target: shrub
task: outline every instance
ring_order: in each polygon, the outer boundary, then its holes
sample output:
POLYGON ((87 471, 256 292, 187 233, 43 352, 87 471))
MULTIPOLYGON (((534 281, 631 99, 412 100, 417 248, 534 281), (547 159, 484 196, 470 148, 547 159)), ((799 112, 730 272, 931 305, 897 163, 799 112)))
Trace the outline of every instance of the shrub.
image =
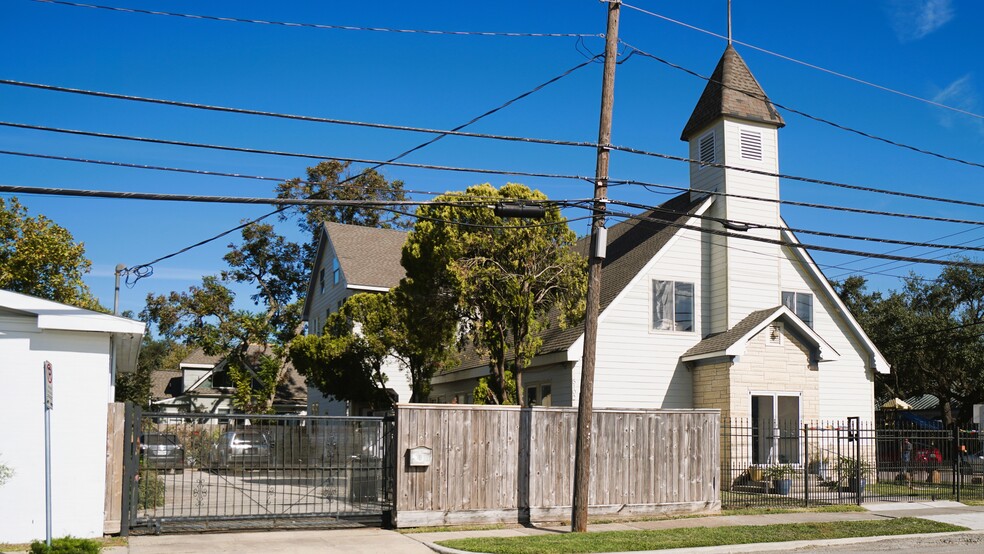
POLYGON ((138 502, 139 508, 144 509, 152 508, 162 506, 165 500, 165 483, 163 478, 158 476, 158 472, 151 470, 141 470, 138 491, 138 502))
POLYGON ((51 547, 49 548, 45 541, 32 541, 30 548, 31 554, 98 554, 102 548, 98 541, 91 539, 85 539, 68 536, 66 537, 52 539, 51 547))

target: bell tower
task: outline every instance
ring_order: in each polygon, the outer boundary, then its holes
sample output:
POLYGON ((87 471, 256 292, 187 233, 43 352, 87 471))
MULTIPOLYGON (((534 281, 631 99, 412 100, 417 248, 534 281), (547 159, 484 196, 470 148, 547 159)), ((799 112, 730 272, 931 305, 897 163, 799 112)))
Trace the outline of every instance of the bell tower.
POLYGON ((724 332, 752 312, 780 305, 779 274, 780 246, 741 238, 745 236, 755 236, 778 240, 779 210, 779 184, 777 177, 742 170, 750 170, 774 174, 778 172, 778 149, 777 132, 785 123, 737 51, 729 43, 681 134, 681 139, 689 143, 690 170, 691 196, 701 196, 709 192, 717 193, 708 215, 728 221, 727 225, 705 220, 702 226, 736 235, 727 237, 705 233, 703 237, 704 255, 708 261, 704 277, 704 333, 724 332))

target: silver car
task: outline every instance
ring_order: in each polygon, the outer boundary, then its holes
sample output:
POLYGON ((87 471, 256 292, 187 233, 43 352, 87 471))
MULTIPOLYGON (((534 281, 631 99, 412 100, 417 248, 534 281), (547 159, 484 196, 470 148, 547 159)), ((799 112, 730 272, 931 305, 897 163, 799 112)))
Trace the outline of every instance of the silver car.
POLYGON ((234 469, 245 470, 265 468, 269 466, 271 458, 271 446, 269 438, 262 431, 251 429, 237 429, 223 433, 213 446, 209 456, 209 467, 215 469, 234 469))

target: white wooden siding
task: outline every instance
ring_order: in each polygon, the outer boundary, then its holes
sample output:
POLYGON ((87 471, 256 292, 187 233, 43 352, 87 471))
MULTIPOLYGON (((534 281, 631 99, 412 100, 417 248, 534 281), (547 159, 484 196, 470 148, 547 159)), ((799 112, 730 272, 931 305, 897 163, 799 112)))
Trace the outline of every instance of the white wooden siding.
MULTIPOLYGON (((691 374, 679 361, 679 355, 701 340, 702 308, 700 294, 702 290, 701 251, 700 232, 682 229, 663 250, 660 255, 601 316, 599 326, 594 394, 594 402, 596 407, 677 408, 692 408, 692 385, 691 374), (695 285, 695 332, 651 331, 652 307, 652 283, 653 279, 688 282, 695 285)), ((580 366, 573 371, 579 375, 580 366)))
POLYGON ((814 330, 840 354, 839 360, 819 363, 820 391, 820 419, 842 419, 848 416, 858 416, 865 420, 872 420, 874 416, 874 393, 873 378, 867 367, 868 352, 857 339, 838 309, 828 300, 824 291, 809 275, 789 249, 783 247, 781 265, 781 285, 784 290, 804 291, 809 289, 814 295, 814 330))

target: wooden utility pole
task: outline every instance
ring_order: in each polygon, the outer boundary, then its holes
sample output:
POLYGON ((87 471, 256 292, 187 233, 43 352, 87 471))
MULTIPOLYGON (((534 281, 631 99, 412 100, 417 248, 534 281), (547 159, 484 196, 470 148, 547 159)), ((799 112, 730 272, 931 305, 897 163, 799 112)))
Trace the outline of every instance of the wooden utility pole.
POLYGON ((572 532, 585 532, 587 528, 589 495, 591 435, 593 404, 593 388, 598 320, 600 309, 601 270, 607 244, 605 217, 613 106, 614 102, 614 84, 618 39, 618 28, 621 0, 609 0, 605 56, 595 182, 592 228, 590 243, 583 354, 577 425, 573 498, 572 503, 572 532))

